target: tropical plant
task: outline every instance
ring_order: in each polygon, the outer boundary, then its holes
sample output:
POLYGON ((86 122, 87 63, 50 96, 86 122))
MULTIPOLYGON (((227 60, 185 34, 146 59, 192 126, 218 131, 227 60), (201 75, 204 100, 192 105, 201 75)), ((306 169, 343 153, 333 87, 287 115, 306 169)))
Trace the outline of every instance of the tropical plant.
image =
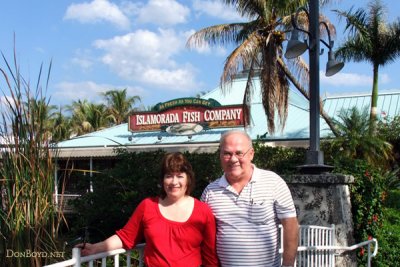
POLYGON ((51 137, 52 142, 57 142, 69 139, 70 138, 72 134, 72 130, 71 119, 63 114, 62 109, 60 105, 59 111, 55 113, 52 119, 53 130, 52 131, 52 139, 51 137))
POLYGON ((396 162, 394 162, 394 165, 400 166, 400 116, 396 116, 392 118, 386 117, 382 120, 378 121, 377 128, 377 135, 383 139, 384 139, 391 143, 393 147, 393 154, 395 158, 396 162))
POLYGON ((91 103, 86 100, 79 100, 77 101, 73 101, 72 105, 71 105, 66 108, 72 112, 71 122, 72 126, 72 131, 74 135, 80 135, 88 133, 106 128, 110 123, 110 117, 104 104, 99 104, 91 103))
POLYGON ((107 106, 110 117, 114 123, 118 125, 124 123, 128 121, 128 117, 130 114, 134 105, 135 105, 137 101, 141 102, 141 98, 139 96, 135 96, 127 97, 127 89, 122 90, 111 90, 104 93, 103 94, 107 102, 107 106))
MULTIPOLYGON (((199 30, 190 37, 187 42, 188 47, 233 43, 237 46, 227 58, 221 78, 221 87, 224 92, 228 90, 231 83, 242 69, 247 71, 247 80, 244 98, 246 120, 249 121, 249 108, 253 92, 253 77, 259 76, 262 95, 262 101, 267 119, 269 132, 273 133, 275 129, 275 120, 277 116, 283 129, 287 115, 289 86, 291 81, 304 97, 310 99, 308 90, 301 85, 308 82, 308 67, 300 57, 292 60, 284 60, 282 56, 283 52, 283 43, 285 39, 285 32, 291 28, 291 16, 298 8, 307 4, 307 0, 295 1, 260 1, 238 0, 225 0, 225 4, 233 6, 242 17, 246 17, 251 21, 236 23, 224 24, 212 26, 199 30)), ((298 13, 299 17, 298 24, 303 28, 307 29, 308 19, 304 11, 298 13)), ((335 134, 335 129, 328 115, 322 110, 321 114, 335 134)), ((332 35, 335 33, 334 27, 328 22, 332 35)), ((328 21, 325 17, 321 16, 324 21, 328 21)), ((323 1, 324 4, 330 1, 323 1)))
POLYGON ((91 126, 88 122, 86 117, 88 102, 87 100, 83 100, 83 101, 79 99, 80 100, 73 101, 71 105, 67 105, 66 109, 70 112, 72 113, 71 119, 71 123, 72 131, 73 135, 81 135, 87 133, 91 131, 91 126))
POLYGON ((352 61, 359 62, 364 61, 372 64, 373 68, 373 80, 371 102, 370 118, 372 126, 370 130, 375 132, 376 128, 378 92, 378 82, 379 68, 395 61, 396 58, 400 56, 400 19, 393 23, 387 23, 385 16, 385 8, 380 0, 372 0, 368 6, 368 10, 361 8, 353 12, 353 8, 346 12, 345 11, 335 10, 337 14, 346 19, 347 23, 345 29, 348 33, 348 38, 338 49, 334 54, 339 58, 345 61, 352 61))
POLYGON ((207 94, 208 93, 210 92, 208 91, 201 91, 197 93, 196 92, 195 98, 201 98, 202 96, 207 94))
POLYGON ((49 99, 47 99, 42 96, 38 99, 32 97, 24 104, 26 105, 25 110, 30 112, 29 116, 30 122, 35 129, 37 133, 44 134, 44 139, 51 139, 52 134, 53 130, 53 117, 55 116, 55 112, 56 106, 50 105, 49 99))
MULTIPOLYGON (((33 94, 29 82, 22 77, 19 66, 15 65, 17 61, 14 57, 15 66, 10 66, 4 55, 2 55, 6 65, 6 69, 0 68, 5 86, 2 90, 3 95, 0 131, 0 137, 2 141, 1 153, 0 188, 0 266, 41 266, 45 263, 51 261, 50 255, 54 255, 57 250, 58 229, 63 219, 62 213, 56 209, 53 201, 54 183, 54 167, 52 159, 58 152, 51 147, 48 132, 48 120, 47 111, 51 109, 45 97, 38 98, 42 91, 41 81, 42 65, 41 67, 37 85, 33 94), (46 256, 38 257, 38 253, 46 256), (31 252, 31 256, 25 254, 31 252), (32 253, 36 253, 34 257, 32 253)), ((48 82, 49 75, 47 76, 46 87, 48 82)))
POLYGON ((87 120, 90 124, 93 130, 94 131, 96 131, 106 128, 111 125, 110 124, 110 117, 108 113, 107 108, 104 104, 100 104, 90 103, 89 104, 86 111, 87 119, 87 120))
POLYGON ((325 151, 330 151, 331 157, 338 157, 352 159, 360 159, 365 160, 370 164, 376 166, 384 166, 389 167, 389 163, 393 158, 392 149, 392 145, 384 139, 378 136, 372 135, 370 131, 370 122, 367 108, 360 112, 356 107, 354 107, 348 110, 342 110, 339 112, 338 119, 333 120, 338 131, 339 135, 334 138, 324 142, 323 145, 325 151))

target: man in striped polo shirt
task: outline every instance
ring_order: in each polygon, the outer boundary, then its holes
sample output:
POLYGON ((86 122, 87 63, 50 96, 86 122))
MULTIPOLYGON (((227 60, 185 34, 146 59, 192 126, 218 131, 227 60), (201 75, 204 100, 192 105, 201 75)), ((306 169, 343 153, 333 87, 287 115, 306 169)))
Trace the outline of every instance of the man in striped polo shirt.
POLYGON ((222 267, 247 266, 256 267, 268 267, 293 266, 297 252, 298 238, 298 223, 292 197, 287 185, 282 178, 273 172, 257 168, 252 162, 254 155, 251 138, 244 131, 234 130, 225 132, 221 137, 220 144, 220 161, 224 172, 223 176, 208 185, 200 198, 210 206, 216 218, 217 226, 217 251, 222 267), (284 250, 281 263, 278 251, 279 247, 279 233, 278 226, 280 222, 284 229, 284 250))

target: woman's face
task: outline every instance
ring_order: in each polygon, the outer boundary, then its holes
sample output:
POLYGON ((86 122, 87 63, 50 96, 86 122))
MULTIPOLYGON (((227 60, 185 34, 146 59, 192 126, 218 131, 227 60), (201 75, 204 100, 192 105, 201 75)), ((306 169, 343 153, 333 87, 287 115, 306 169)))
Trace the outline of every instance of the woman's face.
POLYGON ((188 179, 187 174, 183 172, 176 172, 172 173, 168 173, 164 175, 163 184, 164 189, 168 198, 180 198, 185 196, 186 195, 188 179))

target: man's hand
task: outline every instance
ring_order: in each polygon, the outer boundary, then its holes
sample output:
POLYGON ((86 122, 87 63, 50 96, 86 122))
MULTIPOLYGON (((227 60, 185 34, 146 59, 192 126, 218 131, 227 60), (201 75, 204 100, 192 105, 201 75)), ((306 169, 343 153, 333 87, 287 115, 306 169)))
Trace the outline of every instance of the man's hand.
POLYGON ((282 267, 290 267, 294 266, 295 261, 297 253, 298 241, 298 228, 299 228, 297 219, 298 218, 294 217, 293 218, 289 218, 281 219, 281 223, 283 227, 283 242, 284 246, 283 248, 282 263, 282 267))

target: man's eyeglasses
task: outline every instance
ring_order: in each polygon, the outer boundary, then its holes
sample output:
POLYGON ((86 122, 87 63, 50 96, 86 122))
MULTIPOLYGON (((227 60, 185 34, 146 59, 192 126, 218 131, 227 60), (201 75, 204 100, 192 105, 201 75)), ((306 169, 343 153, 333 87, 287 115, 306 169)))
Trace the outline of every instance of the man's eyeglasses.
POLYGON ((231 159, 234 154, 236 158, 240 159, 244 158, 247 153, 253 148, 251 147, 245 152, 240 151, 232 152, 226 151, 222 151, 221 154, 223 158, 223 159, 227 160, 231 159))

